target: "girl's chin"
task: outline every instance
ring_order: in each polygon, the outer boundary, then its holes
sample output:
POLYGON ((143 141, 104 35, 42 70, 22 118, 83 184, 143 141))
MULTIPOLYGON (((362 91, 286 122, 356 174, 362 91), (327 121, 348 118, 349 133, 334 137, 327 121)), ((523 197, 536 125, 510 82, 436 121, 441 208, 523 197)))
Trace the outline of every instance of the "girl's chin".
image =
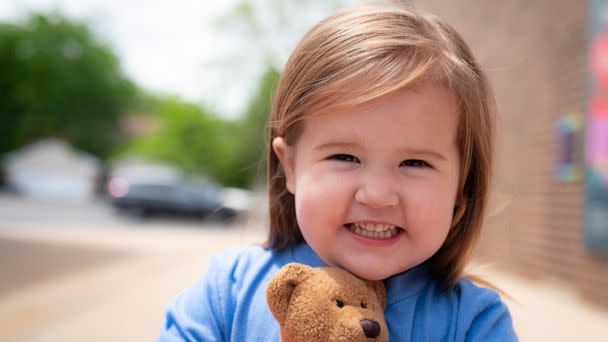
POLYGON ((390 277, 390 275, 378 274, 367 274, 367 272, 363 274, 359 274, 354 272, 350 272, 352 273, 358 277, 364 279, 372 281, 378 281, 383 280, 389 277, 390 277))
POLYGON ((361 267, 356 267, 358 268, 347 269, 351 273, 355 275, 360 278, 373 281, 386 279, 400 272, 392 272, 389 270, 383 270, 376 268, 378 267, 373 268, 369 267, 365 268, 361 267))

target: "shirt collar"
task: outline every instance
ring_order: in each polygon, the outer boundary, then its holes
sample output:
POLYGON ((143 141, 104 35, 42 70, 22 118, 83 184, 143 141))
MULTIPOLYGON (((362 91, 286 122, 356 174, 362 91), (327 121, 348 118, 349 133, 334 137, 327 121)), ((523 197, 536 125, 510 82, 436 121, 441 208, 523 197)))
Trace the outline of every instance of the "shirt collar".
POLYGON ((427 265, 423 263, 406 271, 390 277, 385 280, 384 282, 387 292, 387 301, 388 305, 406 299, 415 295, 424 289, 431 280, 430 274, 427 265))
POLYGON ((294 262, 302 263, 308 265, 312 267, 328 267, 318 256, 307 243, 301 243, 292 249, 292 258, 294 262))

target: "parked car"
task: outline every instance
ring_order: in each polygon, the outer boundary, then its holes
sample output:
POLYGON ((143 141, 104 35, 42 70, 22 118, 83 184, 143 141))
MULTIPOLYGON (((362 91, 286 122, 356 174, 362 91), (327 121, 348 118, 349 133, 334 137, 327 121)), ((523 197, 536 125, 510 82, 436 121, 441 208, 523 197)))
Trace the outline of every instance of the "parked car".
POLYGON ((213 183, 207 181, 187 179, 181 179, 165 182, 134 182, 121 178, 112 178, 108 184, 108 192, 112 205, 118 210, 135 216, 144 217, 155 215, 163 215, 184 216, 209 219, 218 219, 224 221, 234 220, 240 213, 239 208, 232 208, 222 200, 221 187, 213 183))

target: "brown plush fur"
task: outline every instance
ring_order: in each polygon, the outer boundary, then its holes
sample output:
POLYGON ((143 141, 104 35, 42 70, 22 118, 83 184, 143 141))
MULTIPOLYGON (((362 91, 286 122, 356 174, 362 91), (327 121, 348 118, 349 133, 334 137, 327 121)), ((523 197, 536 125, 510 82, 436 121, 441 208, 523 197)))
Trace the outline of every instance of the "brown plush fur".
POLYGON ((388 331, 383 313, 386 305, 386 291, 381 281, 369 281, 363 280, 342 269, 330 267, 326 268, 313 268, 299 263, 291 263, 284 266, 269 283, 267 290, 267 301, 271 311, 281 326, 281 342, 345 341, 388 341, 388 331))

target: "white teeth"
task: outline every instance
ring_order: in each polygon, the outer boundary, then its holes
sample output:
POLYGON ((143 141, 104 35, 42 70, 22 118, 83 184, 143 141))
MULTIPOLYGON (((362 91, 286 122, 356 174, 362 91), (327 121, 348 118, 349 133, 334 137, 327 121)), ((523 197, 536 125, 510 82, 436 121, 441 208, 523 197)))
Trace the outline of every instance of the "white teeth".
POLYGON ((387 231, 395 227, 394 225, 382 224, 372 224, 356 223, 353 225, 359 228, 372 232, 382 232, 387 231))
POLYGON ((372 238, 379 239, 388 239, 393 237, 398 233, 398 229, 395 225, 372 224, 367 224, 355 223, 348 226, 350 230, 354 232, 359 235, 372 238))

